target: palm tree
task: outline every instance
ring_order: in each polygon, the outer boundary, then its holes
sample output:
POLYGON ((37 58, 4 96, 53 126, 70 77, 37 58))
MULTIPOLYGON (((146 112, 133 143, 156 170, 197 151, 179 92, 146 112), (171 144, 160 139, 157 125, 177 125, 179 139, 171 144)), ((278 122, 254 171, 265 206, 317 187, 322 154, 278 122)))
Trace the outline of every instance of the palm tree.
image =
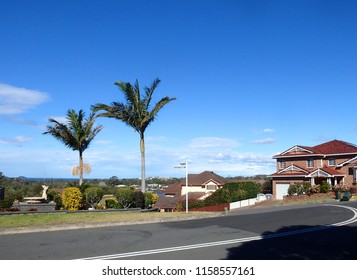
POLYGON ((94 127, 94 122, 96 118, 95 114, 92 112, 87 120, 85 118, 85 114, 81 109, 77 114, 73 109, 68 109, 66 119, 68 123, 62 123, 52 118, 47 119, 52 125, 47 126, 47 130, 42 134, 49 134, 51 135, 60 141, 66 146, 70 148, 79 152, 79 185, 81 186, 83 182, 83 172, 84 168, 83 159, 83 153, 88 147, 91 142, 95 137, 102 129, 102 126, 98 126, 94 127))
POLYGON ((155 79, 150 87, 144 87, 145 93, 141 95, 138 81, 137 79, 134 85, 127 82, 117 81, 115 83, 123 93, 127 103, 117 102, 113 102, 109 105, 103 104, 100 103, 92 106, 93 112, 104 111, 97 116, 102 117, 114 118, 122 121, 139 133, 140 137, 141 167, 141 187, 143 194, 145 191, 145 147, 144 134, 146 129, 154 120, 158 112, 168 103, 176 99, 174 98, 165 97, 155 104, 153 108, 150 111, 150 104, 154 91, 160 83, 159 78, 155 79))

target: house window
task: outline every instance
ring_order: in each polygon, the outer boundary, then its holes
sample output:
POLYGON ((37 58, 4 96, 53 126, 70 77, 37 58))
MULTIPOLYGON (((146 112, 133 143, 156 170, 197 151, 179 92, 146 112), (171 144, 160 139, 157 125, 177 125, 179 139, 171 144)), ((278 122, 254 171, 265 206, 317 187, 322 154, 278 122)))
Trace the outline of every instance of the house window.
POLYGON ((314 160, 312 159, 308 159, 307 162, 307 167, 309 168, 313 168, 314 166, 314 160))
POLYGON ((283 159, 282 161, 279 161, 279 169, 284 169, 286 167, 286 163, 283 159))
POLYGON ((216 190, 217 189, 217 185, 207 185, 207 190, 216 190))
POLYGON ((336 164, 336 160, 334 159, 328 159, 328 165, 331 166, 335 166, 336 164))
POLYGON ((352 168, 354 167, 350 168, 349 169, 349 175, 352 175, 353 177, 353 184, 356 184, 357 180, 356 168, 352 168))

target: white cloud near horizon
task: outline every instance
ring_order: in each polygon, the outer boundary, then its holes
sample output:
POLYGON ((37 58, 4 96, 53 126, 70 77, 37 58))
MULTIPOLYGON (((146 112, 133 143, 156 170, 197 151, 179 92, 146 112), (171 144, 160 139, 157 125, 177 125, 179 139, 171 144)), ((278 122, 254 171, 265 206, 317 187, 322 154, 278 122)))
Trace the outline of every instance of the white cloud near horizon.
MULTIPOLYGON (((154 139, 149 140, 146 146, 146 176, 179 177, 184 177, 184 170, 174 168, 179 162, 189 161, 188 173, 197 174, 209 169, 222 176, 247 176, 259 174, 272 174, 276 165, 272 159, 272 155, 268 154, 256 153, 252 151, 241 151, 241 144, 234 139, 215 137, 197 137, 183 143, 172 145, 173 140, 169 139, 158 144, 154 139)), ((78 152, 69 149, 53 140, 56 145, 24 150, 14 145, 1 155, 4 168, 0 170, 7 176, 46 177, 63 178, 71 177, 71 167, 78 164, 78 152), (16 167, 11 165, 17 161, 16 167)), ((84 178, 109 178, 114 175, 123 178, 139 178, 141 165, 139 144, 135 142, 135 145, 127 145, 123 143, 105 139, 98 139, 84 152, 84 161, 92 166, 92 172, 84 178)), ((16 141, 25 141, 26 137, 20 138, 16 141)))
POLYGON ((163 174, 176 174, 181 175, 182 171, 172 168, 180 162, 187 161, 189 164, 189 173, 199 173, 209 169, 223 176, 270 174, 274 170, 275 164, 270 154, 263 154, 251 152, 241 152, 236 149, 242 145, 234 139, 215 137, 200 137, 192 139, 183 146, 175 148, 165 148, 162 146, 148 147, 147 152, 147 166, 149 171, 152 166, 161 166, 163 174))
POLYGON ((0 108, 0 115, 14 115, 26 112, 30 109, 35 107, 49 100, 49 94, 35 90, 31 90, 0 83, 0 101, 1 99, 0 108))

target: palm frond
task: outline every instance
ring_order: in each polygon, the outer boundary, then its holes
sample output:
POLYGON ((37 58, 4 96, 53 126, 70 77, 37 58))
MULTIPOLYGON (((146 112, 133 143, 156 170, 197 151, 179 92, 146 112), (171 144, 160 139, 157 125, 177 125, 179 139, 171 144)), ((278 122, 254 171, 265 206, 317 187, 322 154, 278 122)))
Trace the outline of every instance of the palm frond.
POLYGON ((172 98, 166 97, 164 98, 162 98, 159 102, 155 104, 154 108, 148 113, 147 117, 143 120, 142 125, 143 132, 153 121, 154 121, 157 116, 158 113, 165 105, 174 100, 176 100, 176 98, 172 98))
POLYGON ((155 79, 150 87, 145 87, 145 94, 146 94, 144 99, 143 100, 143 106, 146 111, 150 110, 149 109, 149 108, 153 93, 160 83, 161 82, 159 78, 158 78, 156 79, 155 79))

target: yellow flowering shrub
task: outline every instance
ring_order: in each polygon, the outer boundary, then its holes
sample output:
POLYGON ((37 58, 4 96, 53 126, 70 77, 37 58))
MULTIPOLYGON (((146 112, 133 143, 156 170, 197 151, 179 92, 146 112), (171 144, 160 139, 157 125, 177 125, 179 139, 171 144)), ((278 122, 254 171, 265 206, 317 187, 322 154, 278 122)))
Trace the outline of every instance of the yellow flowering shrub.
POLYGON ((68 210, 78 210, 81 204, 82 198, 82 194, 79 188, 75 187, 68 187, 63 190, 62 197, 62 203, 65 209, 68 210))

